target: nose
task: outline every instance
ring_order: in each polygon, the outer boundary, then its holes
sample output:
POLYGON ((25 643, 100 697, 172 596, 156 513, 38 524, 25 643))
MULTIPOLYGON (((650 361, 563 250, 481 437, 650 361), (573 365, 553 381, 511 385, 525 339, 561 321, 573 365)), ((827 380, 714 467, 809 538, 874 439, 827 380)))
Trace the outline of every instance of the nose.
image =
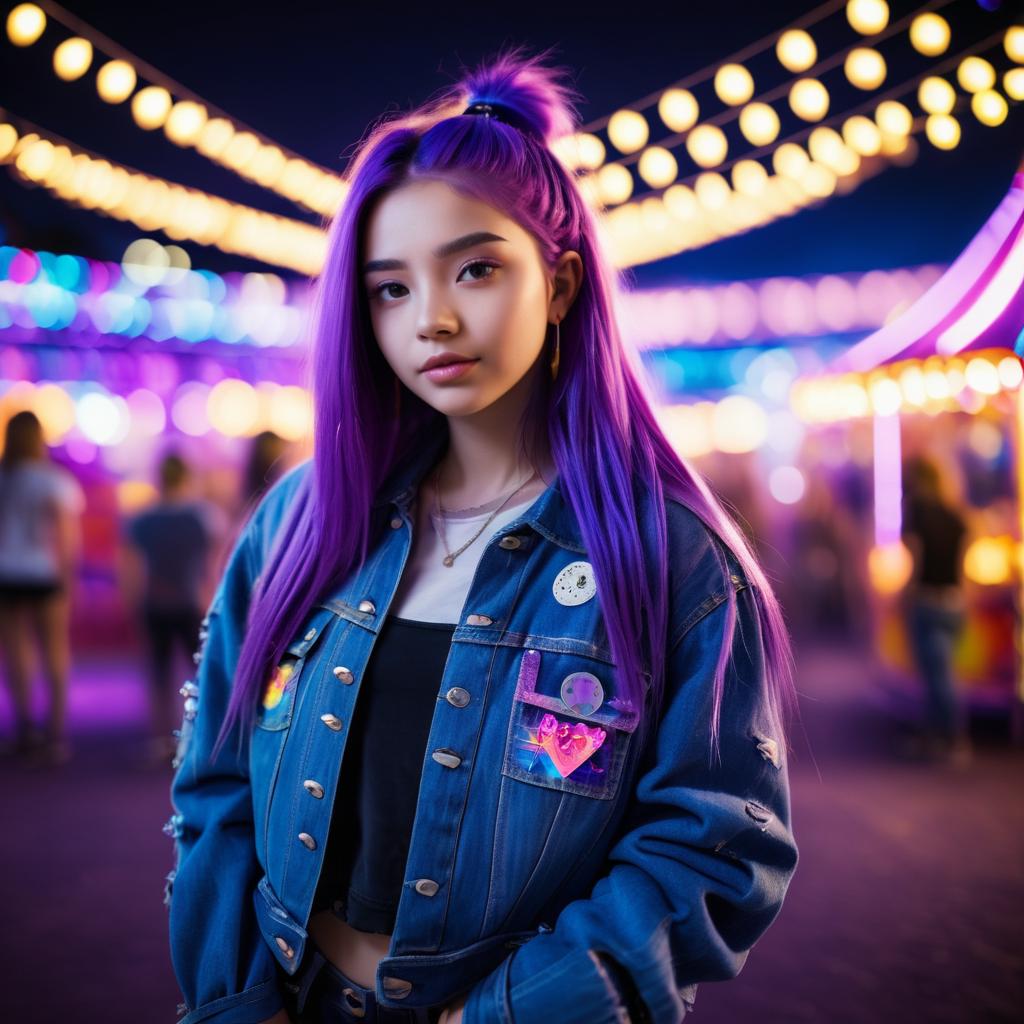
POLYGON ((417 335, 422 340, 428 340, 457 333, 459 326, 458 318, 450 304, 439 290, 428 289, 421 303, 417 321, 417 335))

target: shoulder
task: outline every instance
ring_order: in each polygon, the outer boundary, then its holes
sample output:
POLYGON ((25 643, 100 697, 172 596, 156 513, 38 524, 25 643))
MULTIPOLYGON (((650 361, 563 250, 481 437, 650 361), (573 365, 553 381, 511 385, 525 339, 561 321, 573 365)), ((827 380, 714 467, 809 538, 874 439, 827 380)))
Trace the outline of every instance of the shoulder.
POLYGON ((669 624, 671 643, 675 643, 698 621, 728 599, 730 590, 737 591, 750 586, 750 581, 737 555, 721 536, 692 508, 676 498, 666 497, 665 503, 670 604, 671 620, 669 624))
POLYGON ((290 512, 296 500, 301 500, 308 492, 313 479, 314 460, 310 457, 284 473, 267 491, 253 512, 244 533, 245 538, 252 548, 256 562, 261 563, 269 551, 280 527, 290 512))

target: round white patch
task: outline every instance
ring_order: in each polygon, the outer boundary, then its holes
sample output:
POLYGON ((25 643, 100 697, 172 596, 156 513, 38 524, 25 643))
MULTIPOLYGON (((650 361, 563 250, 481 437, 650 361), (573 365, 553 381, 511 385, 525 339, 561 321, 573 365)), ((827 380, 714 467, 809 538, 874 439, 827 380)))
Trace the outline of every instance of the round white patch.
POLYGON ((559 572, 553 583, 553 595, 559 603, 566 606, 574 606, 582 604, 594 597, 596 593, 596 585, 591 564, 585 561, 576 561, 568 565, 559 572))
POLYGON ((564 679, 561 685, 560 693, 563 703, 575 714, 584 716, 593 714, 604 702, 604 690, 601 681, 590 672, 580 671, 571 674, 564 679))

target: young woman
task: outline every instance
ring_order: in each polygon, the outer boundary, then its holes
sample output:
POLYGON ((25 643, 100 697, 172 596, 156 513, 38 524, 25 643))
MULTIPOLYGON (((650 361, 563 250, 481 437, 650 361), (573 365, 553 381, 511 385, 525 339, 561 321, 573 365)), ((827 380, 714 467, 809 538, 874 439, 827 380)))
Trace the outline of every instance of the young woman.
POLYGON ((667 443, 613 317, 613 273, 582 195, 549 146, 576 124, 569 93, 553 69, 517 50, 504 53, 416 112, 377 124, 346 173, 350 192, 332 224, 315 306, 315 456, 274 485, 239 539, 203 626, 196 679, 185 684, 185 717, 167 832, 176 839, 178 865, 167 881, 172 953, 187 1022, 532 1022, 679 1021, 692 1006, 697 982, 732 977, 778 912, 798 858, 791 831, 784 718, 794 700, 789 646, 779 606, 747 543, 703 480, 667 443))
POLYGON ((4 656, 4 668, 14 710, 16 752, 31 755, 50 765, 64 764, 72 754, 66 734, 67 689, 70 666, 69 614, 71 593, 80 546, 79 518, 86 502, 81 487, 71 473, 50 461, 41 423, 33 412, 24 410, 13 415, 6 425, 3 455, 0 459, 0 647, 4 656), (33 640, 37 640, 39 653, 49 691, 49 704, 45 728, 41 733, 33 722, 31 706, 33 640))

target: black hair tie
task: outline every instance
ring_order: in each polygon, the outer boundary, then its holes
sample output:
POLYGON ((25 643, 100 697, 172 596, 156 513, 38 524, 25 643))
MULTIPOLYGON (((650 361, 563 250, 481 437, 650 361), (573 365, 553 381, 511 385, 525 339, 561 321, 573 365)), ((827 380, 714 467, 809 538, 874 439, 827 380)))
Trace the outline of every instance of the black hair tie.
POLYGON ((495 119, 516 128, 522 132, 537 137, 537 131, 515 111, 506 105, 489 101, 478 100, 470 103, 462 113, 466 115, 478 115, 495 119))

